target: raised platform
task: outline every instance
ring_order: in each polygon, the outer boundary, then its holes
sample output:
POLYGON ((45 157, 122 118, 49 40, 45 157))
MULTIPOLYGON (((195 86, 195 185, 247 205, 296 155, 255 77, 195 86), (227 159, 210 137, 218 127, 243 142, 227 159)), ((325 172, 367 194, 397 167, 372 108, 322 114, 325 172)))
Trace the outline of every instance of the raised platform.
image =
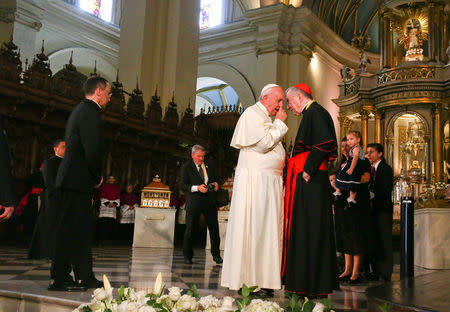
POLYGON ((81 304, 90 301, 92 293, 91 291, 78 293, 60 292, 51 292, 46 289, 45 285, 46 283, 25 280, 23 281, 0 281, 0 311, 5 312, 26 312, 30 311, 49 312, 68 312, 72 311, 81 304))
POLYGON ((372 287, 367 289, 368 311, 380 311, 379 306, 387 303, 390 308, 389 312, 424 311, 450 311, 450 301, 449 297, 450 283, 450 270, 442 270, 437 272, 431 273, 400 281, 392 282, 388 284, 372 287))

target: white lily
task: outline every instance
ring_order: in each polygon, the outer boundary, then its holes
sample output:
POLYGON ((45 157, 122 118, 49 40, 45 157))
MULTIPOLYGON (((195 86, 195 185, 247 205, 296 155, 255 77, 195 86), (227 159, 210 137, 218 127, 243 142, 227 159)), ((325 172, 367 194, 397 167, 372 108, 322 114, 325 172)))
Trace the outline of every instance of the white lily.
POLYGON ((109 296, 113 296, 112 295, 113 288, 112 288, 110 283, 106 275, 104 273, 103 275, 103 280, 104 288, 106 292, 109 296))
POLYGON ((155 281, 153 293, 159 296, 162 293, 164 285, 163 284, 162 278, 162 274, 163 273, 159 272, 155 281))

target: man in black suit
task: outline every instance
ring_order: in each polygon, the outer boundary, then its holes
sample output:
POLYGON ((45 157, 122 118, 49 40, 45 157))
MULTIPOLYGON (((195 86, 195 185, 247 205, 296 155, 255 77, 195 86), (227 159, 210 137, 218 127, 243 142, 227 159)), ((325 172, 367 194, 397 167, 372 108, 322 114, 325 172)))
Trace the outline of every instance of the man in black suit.
POLYGON ((214 261, 219 264, 223 262, 220 256, 220 242, 218 222, 218 217, 216 203, 216 193, 218 186, 216 173, 212 165, 205 164, 204 160, 205 154, 205 149, 199 145, 193 145, 191 154, 192 160, 187 161, 183 166, 181 170, 181 183, 183 191, 187 194, 186 209, 186 227, 184 235, 183 248, 185 263, 192 264, 193 251, 192 246, 192 233, 194 226, 197 224, 200 213, 204 215, 210 233, 211 251, 214 261))
POLYGON ((392 200, 393 182, 393 171, 384 158, 384 150, 382 145, 378 143, 368 144, 367 151, 368 157, 372 165, 371 170, 371 179, 370 188, 372 200, 372 222, 374 246, 372 253, 372 260, 374 267, 374 276, 390 282, 393 268, 392 226, 393 220, 393 204, 392 200))
MULTIPOLYGON (((55 226, 55 222, 58 210, 58 206, 60 203, 57 197, 55 182, 58 169, 65 152, 65 140, 58 139, 53 142, 53 148, 55 155, 44 161, 41 171, 43 180, 44 188, 40 195, 41 197, 41 205, 39 210, 28 257, 31 259, 42 259, 47 258, 51 259, 52 249, 54 244, 51 243, 53 239, 53 233, 55 226)), ((53 279, 54 275, 55 274, 51 274, 53 279)))
POLYGON ((15 198, 13 190, 13 182, 11 172, 10 158, 9 149, 7 142, 6 132, 4 131, 2 118, 0 115, 0 222, 3 222, 9 219, 12 215, 14 211, 14 204, 15 198))
POLYGON ((53 263, 55 274, 54 282, 48 288, 52 290, 85 290, 89 288, 95 288, 102 287, 103 283, 96 279, 92 269, 92 255, 91 251, 92 237, 92 211, 91 196, 94 189, 102 184, 103 133, 100 115, 101 109, 105 108, 110 99, 110 86, 104 78, 95 76, 88 78, 84 85, 85 98, 76 106, 70 115, 66 128, 66 151, 57 173, 56 186, 59 190, 60 211, 57 222, 53 263), (72 284, 65 281, 67 263, 71 263, 75 276, 76 284, 72 284))

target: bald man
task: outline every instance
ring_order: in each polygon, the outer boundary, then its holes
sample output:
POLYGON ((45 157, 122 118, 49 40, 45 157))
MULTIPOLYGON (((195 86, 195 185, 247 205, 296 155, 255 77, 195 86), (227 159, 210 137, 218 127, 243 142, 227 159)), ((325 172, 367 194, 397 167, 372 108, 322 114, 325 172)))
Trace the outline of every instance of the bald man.
POLYGON ((285 97, 283 91, 279 86, 272 84, 263 88, 259 102, 244 111, 236 126, 231 143, 232 147, 240 150, 239 158, 235 173, 233 192, 226 238, 221 285, 237 291, 244 284, 251 286, 256 285, 262 288, 259 293, 262 297, 273 296, 273 289, 281 289, 280 264, 282 247, 280 221, 283 198, 283 188, 282 173, 286 154, 281 142, 288 129, 285 123, 287 116, 282 106, 285 97), (270 116, 275 116, 274 122, 270 116))

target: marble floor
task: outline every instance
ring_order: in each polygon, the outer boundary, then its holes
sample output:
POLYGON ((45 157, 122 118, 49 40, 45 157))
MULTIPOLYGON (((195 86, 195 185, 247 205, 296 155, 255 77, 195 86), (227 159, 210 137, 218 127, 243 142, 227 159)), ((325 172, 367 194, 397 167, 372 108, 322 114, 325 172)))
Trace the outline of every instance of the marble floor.
MULTIPOLYGON (((194 265, 184 264, 182 252, 180 248, 170 249, 147 248, 115 247, 93 247, 94 271, 99 280, 105 273, 115 288, 123 285, 146 290, 152 289, 157 273, 162 272, 164 282, 166 287, 176 286, 186 289, 195 283, 201 295, 211 294, 218 296, 230 295, 235 297, 239 296, 234 292, 220 286, 221 266, 214 263, 210 254, 204 250, 195 250, 194 265)), ((19 291, 40 296, 46 300, 50 298, 58 298, 65 301, 65 303, 75 305, 81 302, 90 301, 91 291, 84 293, 73 293, 51 292, 47 291, 50 263, 45 260, 27 260, 25 248, 11 247, 0 247, 0 295, 14 291, 19 291)), ((367 284, 356 286, 343 286, 329 297, 335 310, 360 311, 367 311, 367 298, 365 292, 367 287, 377 283, 367 284)), ((285 305, 286 300, 282 291, 276 291, 274 300, 285 305)), ((433 272, 433 270, 425 270, 417 267, 414 275, 421 275, 433 272)), ((393 280, 399 280, 399 266, 395 265, 393 280)))

